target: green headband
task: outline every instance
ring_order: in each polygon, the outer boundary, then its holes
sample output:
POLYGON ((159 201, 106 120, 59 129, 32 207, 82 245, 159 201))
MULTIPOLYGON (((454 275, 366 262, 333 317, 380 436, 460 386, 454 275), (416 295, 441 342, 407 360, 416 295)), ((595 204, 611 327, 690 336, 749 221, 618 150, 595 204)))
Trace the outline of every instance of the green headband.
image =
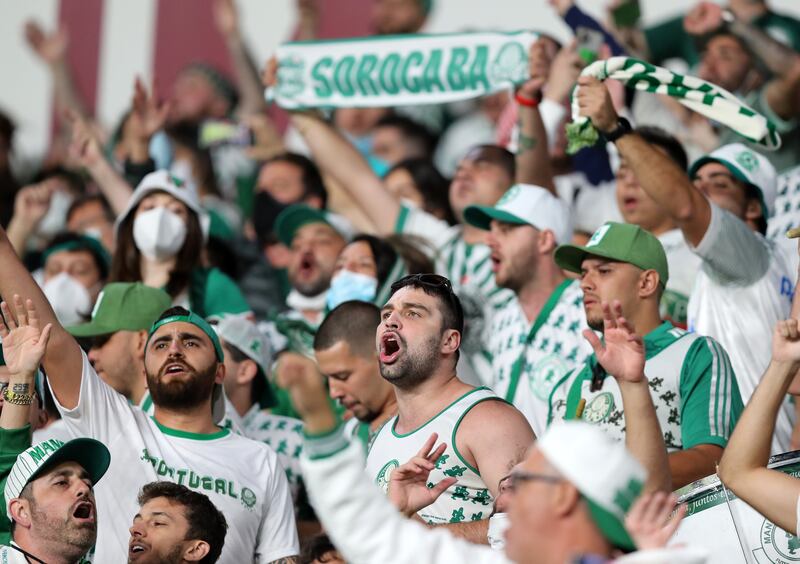
POLYGON ((146 350, 150 340, 155 332, 162 326, 168 324, 176 322, 184 322, 192 324, 196 326, 200 329, 209 337, 213 344, 218 362, 224 362, 224 356, 221 344, 216 333, 208 322, 200 316, 190 311, 189 315, 175 315, 164 318, 154 323, 149 332, 145 350, 146 350))
POLYGON ((111 259, 109 254, 103 246, 94 238, 87 236, 79 236, 78 238, 54 245, 46 249, 42 254, 42 263, 46 262, 49 256, 55 253, 63 251, 88 251, 95 255, 101 264, 101 266, 107 273, 110 268, 111 259))

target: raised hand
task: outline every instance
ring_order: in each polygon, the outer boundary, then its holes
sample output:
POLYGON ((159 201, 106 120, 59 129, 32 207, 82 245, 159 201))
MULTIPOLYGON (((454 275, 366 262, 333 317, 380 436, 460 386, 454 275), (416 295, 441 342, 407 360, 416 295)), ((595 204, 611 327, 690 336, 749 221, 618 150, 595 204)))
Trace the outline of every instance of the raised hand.
POLYGON ((277 83, 278 63, 276 56, 272 56, 267 61, 261 75, 262 85, 266 88, 274 87, 277 83))
POLYGON ((29 298, 24 304, 20 296, 15 294, 13 298, 14 314, 6 302, 1 302, 0 335, 5 362, 11 376, 26 376, 33 377, 44 355, 51 331, 52 325, 48 323, 42 330, 34 304, 29 298))
POLYGON ((52 184, 47 182, 37 184, 29 185, 22 188, 17 194, 15 198, 14 209, 14 218, 19 221, 28 229, 33 229, 46 214, 49 209, 53 190, 52 184))
POLYGON ((546 93, 548 98, 559 103, 563 103, 569 95, 578 79, 581 71, 585 64, 581 58, 577 51, 577 44, 574 40, 571 44, 560 49, 553 57, 549 67, 549 73, 547 78, 546 93))
POLYGON ((793 319, 783 320, 778 322, 773 333, 772 348, 772 357, 774 361, 795 363, 800 361, 800 327, 798 319, 793 319))
POLYGON ((304 421, 309 432, 317 432, 331 430, 335 425, 335 417, 330 406, 328 393, 325 387, 324 379, 313 361, 297 353, 287 352, 280 355, 276 369, 276 382, 278 386, 285 389, 289 392, 293 405, 304 421))
POLYGON ((604 317, 603 341, 602 342, 592 330, 584 330, 583 335, 589 342, 594 350, 595 356, 604 369, 619 381, 635 383, 640 382, 644 379, 645 350, 642 338, 635 333, 633 328, 623 316, 621 304, 617 299, 611 305, 603 301, 602 306, 604 317))
POLYGON ((591 119, 593 125, 601 132, 608 132, 614 130, 617 125, 618 115, 615 110, 611 96, 607 88, 603 82, 593 77, 587 76, 581 76, 578 80, 579 88, 577 96, 580 111, 580 115, 588 117, 591 119))
POLYGON ((518 94, 525 98, 534 99, 538 97, 542 88, 547 81, 550 70, 550 64, 554 54, 549 52, 550 50, 551 42, 541 38, 531 44, 529 51, 529 79, 519 87, 518 94))
POLYGON ((38 57, 48 64, 52 65, 62 61, 65 57, 68 44, 68 36, 66 30, 62 28, 48 34, 44 32, 39 23, 33 20, 28 20, 25 25, 25 36, 28 44, 38 57))
POLYGON ((722 7, 712 2, 704 1, 698 4, 685 15, 683 22, 683 26, 686 32, 692 35, 703 35, 714 31, 723 25, 722 7))
POLYGON ((105 160, 100 142, 88 122, 81 117, 73 110, 66 110, 65 115, 66 119, 70 124, 72 128, 72 135, 68 152, 69 158, 79 166, 90 169, 105 160))
POLYGON ((442 443, 432 451, 438 437, 437 433, 433 433, 420 450, 417 455, 391 472, 388 490, 388 497, 398 510, 409 517, 436 501, 438 497, 452 485, 457 482, 456 478, 449 477, 442 480, 431 488, 427 486, 429 474, 436 467, 436 462, 446 449, 447 445, 442 443))
POLYGON ((213 12, 216 25, 221 34, 226 37, 236 37, 239 33, 239 21, 237 8, 234 0, 215 0, 213 4, 213 12))
POLYGON ((625 526, 639 550, 654 549, 665 547, 667 543, 677 529, 686 512, 686 505, 680 505, 673 514, 677 500, 675 494, 659 491, 640 496, 631 507, 625 518, 625 526))
POLYGON ((157 132, 162 129, 166 121, 169 110, 169 102, 158 102, 155 86, 148 92, 141 79, 137 76, 134 83, 134 91, 131 104, 132 110, 126 128, 126 135, 135 141, 149 142, 150 138, 157 132))

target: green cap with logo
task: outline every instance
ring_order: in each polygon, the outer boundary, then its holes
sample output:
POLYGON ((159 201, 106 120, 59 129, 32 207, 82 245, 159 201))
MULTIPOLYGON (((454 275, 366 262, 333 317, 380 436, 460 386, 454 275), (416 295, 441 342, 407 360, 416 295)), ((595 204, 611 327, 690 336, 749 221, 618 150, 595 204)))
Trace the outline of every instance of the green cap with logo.
POLYGON ((556 263, 563 269, 571 272, 580 273, 582 262, 589 256, 595 256, 615 261, 628 263, 644 270, 654 270, 659 274, 660 282, 665 287, 669 276, 666 255, 661 243, 654 235, 638 226, 631 224, 608 222, 599 228, 592 236, 585 246, 571 245, 561 245, 556 249, 554 257, 556 263))
POLYGON ((32 446, 17 456, 16 460, 10 471, 4 490, 7 517, 11 519, 10 505, 12 500, 17 499, 27 484, 40 476, 48 470, 64 462, 76 462, 87 472, 93 485, 99 481, 108 469, 111 458, 109 451, 103 443, 91 438, 77 438, 65 443, 57 439, 50 439, 32 446))
POLYGON ((169 295, 163 290, 147 286, 139 282, 135 283, 126 283, 119 282, 106 285, 98 297, 89 322, 66 328, 75 337, 90 337, 108 334, 123 330, 128 331, 148 330, 163 312, 171 306, 172 301, 169 295))

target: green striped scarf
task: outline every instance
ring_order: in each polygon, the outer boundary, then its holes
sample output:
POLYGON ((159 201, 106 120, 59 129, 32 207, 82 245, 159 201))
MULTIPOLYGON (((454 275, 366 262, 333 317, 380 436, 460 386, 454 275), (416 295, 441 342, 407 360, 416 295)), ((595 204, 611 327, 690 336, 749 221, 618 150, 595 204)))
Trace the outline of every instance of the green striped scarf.
MULTIPOLYGON (((773 123, 743 103, 731 93, 717 86, 696 77, 682 75, 633 58, 615 57, 598 61, 583 69, 581 76, 592 76, 600 80, 615 79, 623 83, 626 87, 653 93, 664 94, 675 98, 684 106, 730 128, 748 140, 767 150, 774 150, 780 147, 780 138, 773 123)), ((577 99, 577 86, 572 97, 572 123, 567 125, 568 153, 573 154, 581 148, 594 145, 599 140, 599 134, 588 118, 580 115, 577 99)))

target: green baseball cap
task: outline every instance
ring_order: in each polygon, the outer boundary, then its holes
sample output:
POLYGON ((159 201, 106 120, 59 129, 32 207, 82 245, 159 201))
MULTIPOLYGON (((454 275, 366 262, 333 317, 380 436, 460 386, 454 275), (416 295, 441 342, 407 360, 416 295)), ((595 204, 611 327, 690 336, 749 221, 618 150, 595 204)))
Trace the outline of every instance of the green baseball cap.
POLYGON ((123 283, 119 282, 106 285, 98 297, 89 322, 67 328, 68 332, 77 337, 90 337, 108 334, 122 330, 131 331, 148 330, 163 312, 173 304, 169 295, 163 290, 147 286, 139 282, 135 283, 123 283))
POLYGON ((303 226, 314 223, 322 223, 328 226, 341 235, 340 231, 329 219, 328 215, 322 210, 317 209, 304 204, 295 204, 288 207, 281 212, 276 219, 274 230, 277 235, 279 240, 286 246, 291 246, 292 241, 297 231, 303 226))
POLYGON ((660 282, 665 287, 669 276, 666 255, 661 242, 652 234, 636 225, 623 223, 607 222, 596 231, 585 246, 571 245, 561 245, 556 249, 554 257, 556 263, 562 268, 570 272, 580 273, 583 260, 589 256, 595 256, 631 264, 645 270, 654 270, 659 274, 660 282))

